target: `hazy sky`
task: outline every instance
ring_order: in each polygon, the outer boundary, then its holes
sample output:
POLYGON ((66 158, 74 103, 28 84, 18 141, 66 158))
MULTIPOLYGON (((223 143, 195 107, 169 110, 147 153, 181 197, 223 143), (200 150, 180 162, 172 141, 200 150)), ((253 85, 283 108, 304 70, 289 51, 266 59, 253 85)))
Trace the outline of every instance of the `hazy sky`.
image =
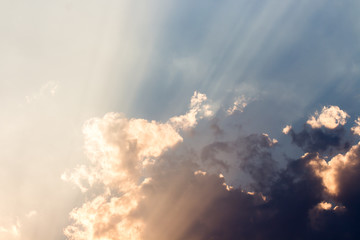
POLYGON ((257 0, 192 1, 80 0, 57 0, 9 1, 1 0, 0 5, 0 182, 0 238, 25 240, 170 239, 318 239, 356 239, 360 212, 358 208, 360 191, 357 186, 360 157, 358 139, 359 131, 360 75, 360 2, 355 0, 340 1, 330 0, 277 1, 257 0), (336 226, 337 232, 331 232, 330 226, 336 226))

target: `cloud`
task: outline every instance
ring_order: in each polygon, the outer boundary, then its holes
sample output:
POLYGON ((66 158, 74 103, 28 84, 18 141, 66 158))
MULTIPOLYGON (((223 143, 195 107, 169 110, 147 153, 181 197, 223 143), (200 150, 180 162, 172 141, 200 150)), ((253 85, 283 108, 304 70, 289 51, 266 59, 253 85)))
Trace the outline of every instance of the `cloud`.
POLYGON ((231 141, 216 141, 204 147, 201 152, 201 158, 203 163, 209 168, 220 169, 227 172, 232 168, 238 169, 236 174, 241 174, 238 170, 243 170, 242 174, 247 174, 250 177, 247 180, 252 189, 264 191, 270 185, 277 170, 277 164, 272 155, 271 148, 277 143, 277 139, 272 139, 266 134, 252 134, 247 136, 237 138, 231 141))
POLYGON ((87 189, 81 182, 85 180, 90 187, 99 181, 105 184, 119 185, 121 189, 125 191, 135 186, 141 173, 142 167, 153 157, 157 157, 163 153, 168 148, 175 145, 183 140, 176 130, 168 123, 160 123, 153 121, 150 122, 143 119, 127 119, 116 113, 108 113, 101 119, 97 118, 91 119, 84 124, 83 130, 85 137, 85 151, 92 164, 90 168, 83 166, 79 166, 75 172, 62 174, 62 178, 66 180, 71 180, 80 185, 81 189, 87 189))
POLYGON ((330 106, 328 107, 324 106, 320 113, 316 111, 314 115, 309 118, 307 122, 312 128, 321 128, 322 126, 329 129, 334 129, 338 127, 340 125, 344 125, 346 124, 346 120, 349 116, 347 113, 342 110, 337 106, 330 106))
POLYGON ((32 210, 26 214, 27 219, 28 218, 31 218, 36 216, 38 214, 36 210, 32 210))
POLYGON ((282 132, 285 134, 288 134, 292 128, 292 126, 291 125, 287 125, 283 128, 282 132))
POLYGON ((35 219, 38 214, 39 213, 35 210, 29 210, 25 215, 25 213, 14 216, 7 216, 3 214, 0 217, 0 239, 14 240, 19 239, 28 239, 32 238, 29 236, 34 236, 33 232, 37 230, 31 229, 32 227, 33 229, 33 222, 37 220, 35 219))
POLYGON ((332 204, 327 202, 323 202, 319 203, 316 207, 321 210, 330 210, 332 208, 332 204))
MULTIPOLYGON (((169 120, 164 123, 139 119, 129 119, 119 114, 113 113, 106 114, 103 118, 93 118, 84 124, 85 148, 90 163, 65 174, 64 178, 73 182, 86 191, 87 199, 81 206, 72 210, 70 216, 73 222, 63 230, 69 240, 89 240, 132 239, 136 240, 199 239, 229 240, 234 239, 330 239, 334 236, 337 240, 348 236, 353 240, 358 234, 356 228, 348 227, 355 224, 360 213, 359 203, 360 189, 354 183, 360 181, 360 142, 333 157, 327 162, 316 150, 322 151, 322 147, 313 147, 312 151, 299 158, 289 159, 286 166, 279 168, 274 150, 279 143, 267 134, 259 134, 239 135, 234 139, 213 140, 203 146, 199 142, 188 149, 184 138, 194 136, 182 131, 196 125, 206 96, 195 92, 187 113, 177 119, 196 119, 176 121, 169 120), (241 181, 234 185, 227 176, 235 168, 237 173, 248 177, 247 181, 241 181)), ((338 133, 339 129, 315 129, 311 128, 300 134, 288 130, 295 144, 307 142, 302 145, 304 149, 311 148, 307 138, 312 138, 322 130, 322 134, 338 133)), ((311 140, 313 145, 321 145, 318 140, 311 140)), ((227 116, 223 119, 218 118, 219 123, 226 120, 227 116)))
POLYGON ((13 220, 12 223, 8 223, 4 226, 5 225, 0 225, 0 237, 4 238, 5 239, 19 239, 21 236, 21 223, 19 219, 20 218, 16 218, 14 222, 13 220))
POLYGON ((40 88, 37 92, 31 95, 25 97, 27 103, 30 103, 37 100, 42 98, 46 96, 53 96, 56 94, 58 87, 58 83, 53 81, 48 81, 50 82, 47 82, 43 85, 40 88))
POLYGON ((357 120, 355 120, 355 124, 357 124, 351 128, 352 132, 356 135, 360 135, 360 118, 359 116, 357 120))
MULTIPOLYGON (((271 1, 213 1, 206 5, 201 1, 149 1, 140 5, 135 1, 92 1, 84 7, 83 1, 39 1, 35 4, 20 4, 16 1, 2 1, 1 13, 3 28, 1 43, 1 102, 2 116, 1 157, 3 173, 1 179, 3 194, 2 211, 27 213, 29 209, 37 209, 42 220, 33 224, 34 234, 24 234, 24 238, 46 239, 61 239, 60 230, 67 220, 67 210, 78 204, 82 198, 72 187, 59 181, 60 172, 84 160, 82 153, 82 138, 80 126, 84 120, 94 116, 103 116, 105 112, 121 110, 131 117, 153 119, 162 124, 168 123, 168 117, 187 113, 183 109, 195 89, 200 89, 219 105, 229 90, 242 89, 237 95, 258 93, 260 101, 248 105, 242 114, 233 114, 227 121, 243 126, 241 130, 234 126, 225 128, 223 120, 218 124, 224 131, 213 140, 210 131, 208 141, 200 143, 206 145, 215 142, 231 142, 237 138, 265 132, 279 139, 278 155, 272 155, 273 159, 285 165, 281 150, 289 140, 274 134, 287 123, 292 124, 297 132, 296 122, 318 104, 338 104, 352 117, 358 111, 359 67, 359 1, 285 1, 275 4, 271 1), (18 101, 37 93, 43 84, 50 80, 60 83, 54 98, 49 91, 45 97, 28 104, 29 108, 16 109, 18 101), (13 199, 26 199, 26 201, 13 201, 13 199)), ((189 143, 202 129, 197 128, 193 131, 178 131, 183 140, 168 148, 159 157, 149 157, 137 162, 135 169, 143 171, 139 176, 147 176, 146 171, 161 161, 163 154, 176 151, 186 145, 194 154, 179 154, 178 159, 190 159, 199 165, 192 169, 210 172, 199 159, 201 155, 196 139, 189 143)), ((87 199, 91 200, 99 192, 101 176, 90 162, 79 168, 78 176, 72 170, 63 175, 78 181, 87 199)), ((229 153, 218 151, 216 158, 224 162, 231 162, 228 172, 218 169, 225 177, 227 184, 238 188, 246 172, 238 173, 240 163, 235 152, 229 153)), ((295 160, 299 154, 292 152, 291 157, 295 160)), ((199 126, 206 121, 197 120, 199 126)), ((225 104, 224 114, 230 105, 225 104)), ((246 192, 254 190, 243 187, 246 192)))
POLYGON ((234 112, 238 111, 243 112, 244 108, 248 105, 249 99, 243 95, 239 97, 236 97, 234 100, 233 106, 229 107, 226 112, 227 112, 228 115, 232 115, 234 112))
POLYGON ((198 119, 201 119, 205 117, 209 117, 213 115, 214 114, 209 104, 206 104, 207 98, 205 94, 202 94, 196 91, 195 91, 193 96, 192 96, 189 108, 189 111, 184 115, 176 116, 169 119, 169 123, 178 129, 188 129, 194 127, 197 123, 198 119))
POLYGON ((172 117, 168 122, 164 123, 142 119, 128 119, 116 113, 108 113, 102 118, 94 118, 89 120, 84 124, 83 131, 85 138, 85 151, 92 164, 90 168, 83 165, 78 167, 74 172, 66 172, 60 177, 64 180, 68 180, 73 182, 79 186, 81 190, 85 192, 88 188, 99 182, 112 185, 118 184, 123 192, 135 186, 144 168, 154 163, 155 159, 167 150, 183 140, 178 131, 188 129, 195 126, 198 120, 213 115, 209 105, 203 103, 207 100, 207 95, 195 92, 191 100, 188 112, 184 115, 172 117))
POLYGON ((215 174, 197 175, 192 174, 185 168, 181 168, 179 172, 171 171, 167 173, 155 176, 154 180, 149 186, 147 197, 146 201, 141 201, 138 210, 133 214, 140 216, 143 221, 147 223, 141 239, 212 239, 232 239, 225 235, 233 234, 230 223, 234 220, 242 220, 243 224, 248 216, 249 217, 251 210, 248 208, 265 201, 257 194, 253 196, 238 190, 233 190, 225 185, 224 179, 215 174), (235 209, 234 205, 237 200, 239 204, 235 209), (242 211, 243 215, 237 215, 238 211, 242 211), (208 210, 213 208, 213 212, 208 210))
POLYGON ((140 119, 128 119, 116 113, 108 113, 102 118, 91 119, 84 124, 83 130, 85 137, 85 151, 91 163, 89 167, 81 165, 72 172, 67 172, 62 175, 62 179, 74 182, 84 192, 96 185, 101 185, 105 192, 90 202, 86 203, 80 208, 74 209, 70 215, 75 224, 66 228, 64 233, 71 239, 91 239, 98 236, 103 239, 107 237, 111 239, 119 237, 127 239, 138 239, 138 223, 134 224, 133 221, 127 220, 131 211, 136 208, 142 197, 143 185, 148 185, 151 178, 146 179, 139 183, 146 172, 166 150, 174 146, 183 140, 177 130, 186 129, 197 124, 197 119, 212 115, 208 107, 202 103, 206 100, 206 95, 196 92, 191 100, 189 112, 184 115, 172 118, 166 123, 162 123, 140 119), (94 220, 92 221, 83 218, 90 215, 94 215, 94 220), (109 224, 114 224, 114 227, 96 228, 109 224), (116 197, 112 195, 114 191, 124 196, 116 197), (114 217, 116 222, 112 223, 114 217))
POLYGON ((292 142, 306 152, 311 152, 330 153, 335 152, 341 150, 347 150, 350 145, 349 140, 345 138, 345 129, 341 127, 335 129, 319 128, 309 128, 305 125, 303 130, 297 133, 292 128, 287 132, 291 136, 292 142))
POLYGON ((336 196, 344 194, 348 194, 341 191, 347 190, 352 191, 350 184, 354 183, 359 177, 356 172, 359 168, 360 150, 360 142, 350 148, 346 154, 339 154, 335 156, 328 162, 322 159, 318 158, 313 159, 310 163, 313 167, 317 175, 320 176, 329 194, 336 196))
MULTIPOLYGON (((197 118, 204 117, 198 112, 203 112, 203 103, 206 99, 206 95, 195 92, 190 104, 190 110, 183 116, 171 118, 168 122, 163 123, 141 119, 128 119, 116 113, 108 113, 102 119, 94 118, 84 123, 85 149, 91 164, 87 166, 80 166, 72 172, 65 173, 61 178, 75 182, 83 192, 97 189, 97 197, 84 203, 81 207, 73 209, 70 214, 73 224, 65 228, 64 233, 70 239, 113 239, 118 238, 129 239, 180 239, 188 236, 196 236, 200 234, 194 227, 195 223, 204 217, 204 213, 218 201, 217 199, 223 195, 233 194, 234 188, 226 182, 222 174, 207 172, 201 169, 195 159, 172 159, 166 156, 167 151, 183 141, 178 131, 194 126, 197 122, 197 118), (174 119, 192 119, 189 121, 174 121, 174 119)), ((237 162, 238 167, 254 172, 265 166, 257 166, 256 159, 266 156, 266 161, 271 160, 264 149, 271 147, 276 141, 265 134, 260 134, 237 139, 233 142, 222 143, 230 147, 237 158, 243 158, 237 162), (237 148, 246 142, 251 149, 248 155, 238 156, 237 148), (258 157, 250 159, 252 154, 258 157)), ((249 202, 264 202, 263 196, 257 194, 250 195, 237 189, 236 196, 249 202)), ((219 143, 215 143, 203 150, 203 155, 212 148, 219 143)), ((205 111, 203 116, 212 116, 205 111)), ((213 217, 214 224, 220 222, 213 217)), ((206 161, 206 156, 201 157, 206 161)), ((209 230, 205 225, 203 227, 209 230)))

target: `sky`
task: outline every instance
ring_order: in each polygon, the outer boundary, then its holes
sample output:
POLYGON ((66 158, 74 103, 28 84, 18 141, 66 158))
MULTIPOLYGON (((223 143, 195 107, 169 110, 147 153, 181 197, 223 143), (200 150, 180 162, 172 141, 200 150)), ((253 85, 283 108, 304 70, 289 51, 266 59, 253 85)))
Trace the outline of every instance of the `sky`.
POLYGON ((7 1, 0 1, 0 192, 0 238, 11 240, 98 240, 127 239, 135 240, 202 239, 359 239, 360 189, 358 185, 360 178, 360 92, 360 2, 355 0, 282 1, 258 0, 175 0, 171 1, 97 0, 59 0, 7 1))

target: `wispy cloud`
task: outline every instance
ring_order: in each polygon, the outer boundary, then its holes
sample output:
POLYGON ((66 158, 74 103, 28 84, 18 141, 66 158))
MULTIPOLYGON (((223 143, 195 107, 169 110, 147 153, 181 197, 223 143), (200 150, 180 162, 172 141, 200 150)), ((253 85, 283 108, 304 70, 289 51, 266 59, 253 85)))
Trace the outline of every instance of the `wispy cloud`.
POLYGON ((239 97, 235 97, 233 105, 226 110, 227 114, 232 115, 235 111, 243 112, 244 109, 247 105, 250 100, 243 95, 239 97))
POLYGON ((32 94, 25 97, 27 103, 31 103, 45 97, 49 97, 55 96, 56 93, 58 88, 58 83, 57 83, 53 81, 49 81, 40 87, 38 91, 32 94))

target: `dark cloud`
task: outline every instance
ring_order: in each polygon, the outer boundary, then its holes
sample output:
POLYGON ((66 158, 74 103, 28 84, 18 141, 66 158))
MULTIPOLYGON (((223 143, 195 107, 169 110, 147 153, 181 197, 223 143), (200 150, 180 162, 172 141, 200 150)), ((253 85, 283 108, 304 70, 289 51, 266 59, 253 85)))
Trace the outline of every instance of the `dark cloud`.
POLYGON ((244 239, 248 240, 255 239, 342 239, 355 239, 359 236, 358 217, 359 190, 354 190, 354 184, 348 184, 360 178, 360 174, 354 171, 349 182, 340 177, 344 185, 337 199, 345 208, 331 209, 325 210, 317 206, 324 201, 325 190, 320 177, 316 175, 309 164, 318 155, 309 153, 306 157, 290 161, 287 167, 278 174, 277 179, 271 185, 265 201, 260 193, 248 193, 239 188, 228 191, 224 188, 224 179, 212 174, 200 175, 194 175, 191 165, 179 169, 167 171, 155 176, 152 182, 145 187, 146 198, 140 204, 138 209, 134 212, 134 216, 143 220, 148 223, 142 239, 206 239, 221 240, 244 239))
POLYGON ((252 186, 256 191, 265 191, 266 189, 273 180, 277 169, 277 164, 272 156, 271 147, 277 142, 273 142, 267 135, 263 134, 252 134, 248 136, 243 138, 238 138, 235 142, 236 151, 240 164, 240 168, 249 173, 251 177, 255 180, 252 186))
POLYGON ((337 169, 337 177, 338 187, 339 191, 337 197, 336 195, 336 200, 343 204, 349 211, 350 214, 355 214, 357 221, 360 219, 360 187, 356 184, 360 182, 360 146, 359 144, 352 147, 345 156, 346 163, 337 169))
POLYGON ((320 179, 314 175, 312 171, 308 168, 307 164, 311 156, 291 161, 288 165, 286 169, 281 172, 277 181, 272 186, 269 196, 270 200, 265 206, 274 213, 268 224, 271 230, 269 238, 264 237, 261 239, 309 239, 309 231, 311 231, 309 223, 308 213, 317 203, 321 202, 323 188, 320 179))
POLYGON ((289 132, 290 137, 291 135, 292 142, 306 152, 314 152, 327 153, 331 154, 336 151, 341 151, 348 150, 350 146, 350 143, 348 139, 345 139, 345 131, 344 127, 340 127, 333 129, 321 128, 317 128, 313 129, 305 125, 303 130, 297 133, 292 129, 289 132))
POLYGON ((212 119, 211 122, 210 127, 214 133, 215 137, 218 137, 223 135, 224 133, 224 129, 223 131, 219 125, 219 120, 216 118, 212 119))
POLYGON ((219 152, 227 152, 232 151, 232 145, 227 142, 214 142, 204 147, 202 151, 201 156, 202 161, 207 162, 208 162, 212 165, 218 166, 227 171, 229 170, 229 165, 223 160, 221 160, 215 155, 219 152))
POLYGON ((239 137, 233 141, 216 141, 206 146, 202 149, 201 156, 202 161, 214 166, 220 167, 228 172, 231 162, 249 175, 253 179, 251 186, 255 191, 264 191, 271 181, 273 181, 277 167, 276 161, 272 158, 271 148, 275 143, 265 134, 253 134, 243 137, 239 137), (219 158, 220 153, 233 154, 232 159, 227 158, 223 159, 219 158))

